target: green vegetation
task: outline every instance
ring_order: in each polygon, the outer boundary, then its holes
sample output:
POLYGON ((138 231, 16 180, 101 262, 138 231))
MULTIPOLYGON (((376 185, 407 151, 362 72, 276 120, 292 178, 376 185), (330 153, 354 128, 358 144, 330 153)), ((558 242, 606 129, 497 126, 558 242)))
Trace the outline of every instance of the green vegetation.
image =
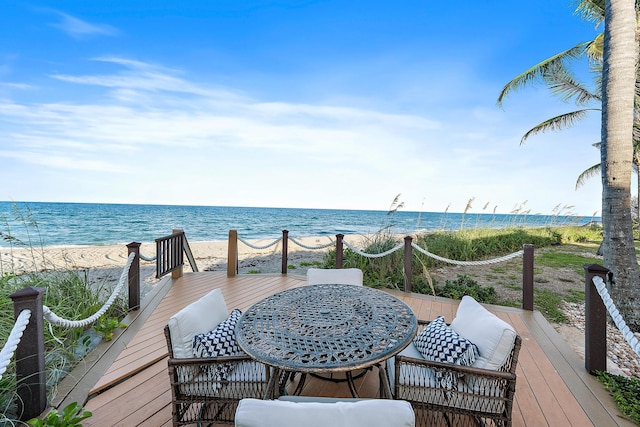
MULTIPOLYGON (((553 247, 564 244, 590 244, 595 248, 602 238, 601 228, 597 226, 582 227, 574 226, 561 227, 488 229, 465 229, 457 231, 443 231, 420 234, 414 239, 414 243, 429 252, 445 258, 462 261, 473 261, 494 258, 518 251, 526 244, 533 244, 536 249, 553 247)), ((402 288, 404 282, 403 269, 403 250, 398 250, 380 258, 370 258, 361 256, 346 248, 343 257, 343 268, 355 267, 363 270, 366 283, 376 287, 402 288)), ((414 292, 433 294, 436 287, 429 271, 449 264, 436 260, 413 249, 412 270, 412 288, 414 292)), ((543 266, 569 266, 583 274, 582 265, 592 263, 593 259, 575 255, 568 255, 560 251, 552 251, 536 258, 537 269, 543 266)), ((369 238, 362 251, 374 255, 385 252, 402 243, 400 239, 386 229, 369 238)), ((497 265, 491 268, 496 274, 503 274, 510 283, 519 281, 520 272, 511 271, 505 265, 497 265)), ((325 255, 323 268, 334 268, 335 250, 331 250, 325 255)))
POLYGON ((321 267, 322 265, 323 264, 319 261, 313 261, 311 262, 303 261, 300 263, 300 267, 321 267))
MULTIPOLYGON (((31 242, 40 242, 37 225, 28 212, 25 216, 20 212, 16 212, 16 217, 22 221, 30 241, 24 242, 14 238, 8 230, 0 235, 3 240, 13 247, 30 249, 32 266, 31 271, 25 273, 17 272, 12 258, 0 260, 0 336, 7 338, 14 324, 13 302, 8 296, 19 290, 29 286, 44 289, 43 304, 50 308, 59 317, 70 320, 81 320, 91 316, 100 309, 111 293, 104 285, 89 283, 86 273, 75 271, 70 268, 65 270, 56 270, 45 268, 52 264, 45 259, 43 248, 31 242)), ((50 325, 45 325, 45 366, 48 395, 49 401, 56 393, 56 386, 92 348, 91 344, 92 326, 84 328, 68 328, 50 325)), ((11 423, 16 419, 15 392, 17 387, 15 373, 15 361, 12 360, 0 381, 0 417, 3 421, 11 423)), ((95 326, 96 330, 102 328, 106 336, 116 328, 124 326, 116 319, 121 319, 127 314, 127 301, 120 295, 95 326)), ((46 425, 77 425, 63 422, 75 419, 76 414, 71 413, 74 409, 65 409, 64 413, 50 416, 62 416, 63 424, 43 424, 46 425)))
POLYGON ((117 318, 113 317, 101 316, 96 322, 94 326, 95 331, 102 334, 105 341, 112 341, 115 329, 122 328, 128 327, 117 318))
POLYGON ((560 304, 563 298, 558 294, 545 289, 534 289, 534 307, 543 314, 548 321, 556 323, 563 323, 567 321, 567 318, 560 308, 560 304))
POLYGON ((614 400, 624 415, 640 426, 640 379, 636 378, 629 378, 605 372, 597 372, 595 376, 602 382, 606 388, 611 393, 614 400))
POLYGON ((584 270, 583 266, 585 265, 594 263, 594 259, 570 253, 564 252, 561 250, 551 250, 540 254, 535 260, 537 265, 555 268, 571 268, 579 274, 584 276, 584 270))
POLYGON ((460 300, 463 296, 468 295, 472 297, 476 300, 483 303, 494 304, 497 302, 496 290, 492 287, 482 287, 477 282, 466 275, 458 275, 455 280, 446 280, 445 285, 441 287, 435 286, 436 295, 452 299, 460 300))
POLYGON ((73 402, 64 408, 61 414, 53 408, 43 419, 39 419, 35 418, 28 421, 28 425, 35 427, 82 427, 81 421, 92 416, 91 411, 83 411, 82 407, 75 402, 73 402))

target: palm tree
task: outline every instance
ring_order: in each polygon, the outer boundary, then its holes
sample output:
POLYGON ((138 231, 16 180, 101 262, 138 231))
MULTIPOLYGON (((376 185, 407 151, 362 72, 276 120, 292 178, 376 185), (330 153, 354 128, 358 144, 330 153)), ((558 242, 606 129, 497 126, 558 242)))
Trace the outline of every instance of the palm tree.
MULTIPOLYGON (((542 80, 557 95, 565 100, 574 99, 578 105, 586 106, 592 101, 602 101, 602 137, 600 145, 602 161, 583 172, 578 179, 577 185, 590 176, 602 171, 604 240, 602 247, 604 255, 604 264, 615 273, 618 284, 611 292, 614 300, 632 328, 640 330, 640 308, 638 304, 640 274, 633 244, 631 209, 630 178, 632 167, 640 165, 640 74, 635 67, 638 56, 638 45, 635 39, 626 54, 635 54, 631 80, 625 80, 626 91, 631 91, 631 106, 624 106, 621 99, 628 101, 628 95, 617 91, 617 80, 620 76, 629 79, 625 68, 618 70, 618 63, 623 64, 628 59, 616 52, 612 55, 610 51, 615 46, 628 44, 629 33, 626 40, 619 35, 631 31, 634 36, 638 12, 638 2, 633 0, 582 0, 575 9, 582 17, 598 25, 605 21, 605 32, 599 34, 592 40, 580 43, 530 68, 515 78, 504 87, 498 98, 500 107, 506 95, 536 80, 542 80), (606 71, 602 70, 601 81, 596 79, 596 88, 602 88, 602 97, 590 92, 575 80, 569 66, 571 61, 585 56, 589 58, 592 71, 598 73, 600 64, 605 64, 606 71), (611 17, 611 13, 618 10, 627 16, 611 17), (629 30, 628 19, 634 22, 633 31, 629 30), (627 135, 627 141, 621 143, 622 135, 627 135), (631 116, 630 125, 624 121, 631 116), (605 107, 605 102, 615 102, 605 107), (617 108, 627 108, 622 113, 617 108), (610 86, 613 81, 613 93, 610 86), (612 33, 616 36, 611 40, 612 33)), ((573 125, 591 111, 598 108, 582 108, 575 111, 557 116, 538 124, 524 135, 521 144, 530 136, 552 129, 562 129, 573 125)))
POLYGON ((637 92, 637 65, 639 53, 636 30, 637 18, 636 4, 634 0, 606 0, 603 69, 601 159, 603 191, 602 198, 603 242, 604 264, 614 273, 615 285, 611 287, 612 298, 632 330, 640 331, 640 273, 633 239, 631 213, 631 196, 630 192, 632 163, 634 158, 633 148, 634 120, 637 92))

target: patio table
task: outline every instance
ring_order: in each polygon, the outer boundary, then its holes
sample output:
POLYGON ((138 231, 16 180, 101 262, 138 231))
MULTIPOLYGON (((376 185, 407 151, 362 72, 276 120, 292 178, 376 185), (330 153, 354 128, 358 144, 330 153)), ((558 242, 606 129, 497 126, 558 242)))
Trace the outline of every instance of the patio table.
POLYGON ((380 397, 392 397, 384 361, 398 353, 410 343, 417 331, 417 320, 411 309, 402 301, 387 292, 363 286, 336 284, 320 284, 289 289, 270 296, 256 303, 244 312, 237 325, 236 336, 239 345, 249 356, 274 368, 265 397, 277 397, 275 390, 282 372, 296 372, 322 374, 346 372, 351 392, 357 398, 357 392, 350 371, 378 366, 381 386, 380 397))

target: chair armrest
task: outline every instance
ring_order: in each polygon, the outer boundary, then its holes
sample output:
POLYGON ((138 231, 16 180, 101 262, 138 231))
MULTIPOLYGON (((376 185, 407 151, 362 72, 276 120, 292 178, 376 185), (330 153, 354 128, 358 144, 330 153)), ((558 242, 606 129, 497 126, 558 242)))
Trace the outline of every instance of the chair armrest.
POLYGON ((396 355, 396 364, 406 363, 434 369, 438 371, 446 371, 463 375, 468 375, 488 377, 496 379, 502 379, 510 381, 516 379, 515 373, 491 370, 467 366, 458 365, 421 359, 400 355, 396 355))
POLYGON ((232 362, 255 361, 247 355, 238 355, 234 356, 205 357, 181 358, 168 358, 168 365, 179 366, 198 365, 217 364, 228 363, 232 362))

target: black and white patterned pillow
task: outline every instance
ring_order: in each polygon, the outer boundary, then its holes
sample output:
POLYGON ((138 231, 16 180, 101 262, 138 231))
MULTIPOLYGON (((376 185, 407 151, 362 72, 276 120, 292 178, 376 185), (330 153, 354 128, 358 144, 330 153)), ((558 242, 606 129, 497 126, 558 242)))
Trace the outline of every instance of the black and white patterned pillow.
POLYGON ((414 339, 414 344, 425 359, 433 361, 469 366, 473 364, 479 355, 477 346, 467 339, 459 335, 446 324, 443 316, 439 316, 428 324, 414 339))
MULTIPOLYGON (((473 364, 479 354, 477 346, 465 338, 460 336, 447 325, 443 316, 439 316, 428 324, 414 339, 413 343, 426 360, 468 366, 473 364)), ((457 385, 458 375, 455 375, 451 372, 443 372, 439 370, 435 372, 435 377, 441 387, 448 389, 454 389, 457 385)))
MULTIPOLYGON (((196 335, 193 340, 193 353, 195 357, 214 357, 240 355, 245 354, 236 342, 235 333, 235 327, 242 313, 239 309, 233 309, 228 318, 211 331, 206 333, 196 335)), ((213 374, 217 380, 224 380, 231 372, 233 365, 229 363, 225 364, 216 365, 213 374)))

